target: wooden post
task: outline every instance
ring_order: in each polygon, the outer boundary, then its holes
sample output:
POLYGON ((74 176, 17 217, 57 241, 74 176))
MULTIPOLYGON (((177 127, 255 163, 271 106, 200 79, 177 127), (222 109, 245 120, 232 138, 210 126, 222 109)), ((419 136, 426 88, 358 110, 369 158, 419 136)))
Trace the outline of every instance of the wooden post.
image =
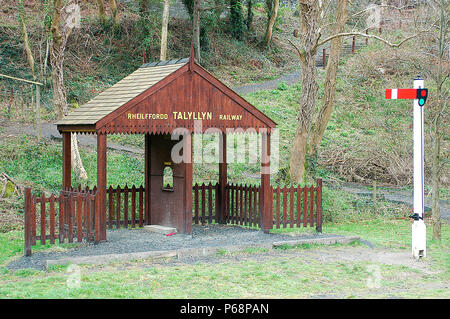
POLYGON ((151 223, 151 209, 150 204, 151 198, 151 176, 150 172, 151 168, 150 163, 151 165, 151 158, 150 154, 151 144, 151 138, 150 134, 145 134, 145 156, 144 154, 145 162, 145 202, 144 207, 145 213, 144 220, 145 225, 150 225, 151 223))
POLYGON ((357 37, 353 36, 352 39, 352 54, 356 53, 355 52, 355 38, 357 37))
POLYGON ((185 139, 183 153, 185 168, 185 174, 184 179, 185 183, 184 204, 184 211, 185 215, 184 222, 185 228, 184 232, 188 234, 192 233, 192 175, 193 171, 192 160, 192 134, 187 134, 182 137, 185 139))
POLYGON ((62 141, 63 155, 62 153, 63 159, 63 178, 62 182, 63 190, 67 188, 71 187, 71 137, 71 133, 69 132, 62 132, 62 141))
POLYGON ((322 232, 322 179, 317 179, 316 183, 317 187, 316 196, 316 205, 317 211, 316 216, 317 220, 316 225, 316 231, 318 232, 322 232))
POLYGON ((25 208, 24 206, 25 213, 25 217, 24 221, 25 223, 24 227, 25 235, 25 256, 31 256, 32 252, 31 247, 32 239, 31 241, 32 231, 32 209, 31 207, 32 203, 31 198, 31 188, 29 187, 25 187, 25 208))
MULTIPOLYGON (((72 157, 71 150, 71 132, 62 132, 62 145, 63 169, 62 184, 63 190, 68 190, 71 186, 71 155, 72 157)), ((64 223, 66 226, 69 222, 69 218, 71 218, 69 212, 68 202, 64 200, 64 209, 63 207, 65 213, 63 217, 64 223)))
POLYGON ((269 230, 273 228, 272 207, 272 193, 270 193, 270 135, 266 132, 262 132, 261 163, 261 176, 260 209, 260 213, 261 227, 266 234, 269 230))
MULTIPOLYGON (((368 45, 368 37, 366 37, 365 40, 366 45, 368 45)), ((365 32, 366 34, 367 36, 368 34, 368 30, 367 28, 365 32)))
POLYGON ((325 70, 326 66, 326 48, 323 48, 323 67, 325 70))
POLYGON ((227 198, 226 194, 227 176, 227 172, 226 139, 226 132, 221 132, 222 136, 221 142, 219 146, 219 195, 218 206, 219 204, 218 211, 220 212, 219 217, 219 223, 226 223, 226 204, 227 198))
POLYGON ((102 241, 106 240, 106 196, 107 174, 107 135, 98 133, 97 136, 97 181, 98 203, 98 209, 95 213, 99 217, 94 220, 99 221, 99 225, 100 231, 98 239, 102 241))

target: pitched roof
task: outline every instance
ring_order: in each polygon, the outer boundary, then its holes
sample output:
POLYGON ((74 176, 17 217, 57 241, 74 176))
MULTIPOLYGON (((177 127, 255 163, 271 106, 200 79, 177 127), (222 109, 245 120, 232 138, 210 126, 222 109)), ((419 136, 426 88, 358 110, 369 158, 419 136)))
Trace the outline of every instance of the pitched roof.
POLYGON ((58 125, 90 125, 95 124, 101 119, 142 93, 157 83, 189 62, 189 58, 178 59, 148 63, 143 65, 135 71, 104 91, 88 102, 70 113, 63 119, 55 123, 58 125))

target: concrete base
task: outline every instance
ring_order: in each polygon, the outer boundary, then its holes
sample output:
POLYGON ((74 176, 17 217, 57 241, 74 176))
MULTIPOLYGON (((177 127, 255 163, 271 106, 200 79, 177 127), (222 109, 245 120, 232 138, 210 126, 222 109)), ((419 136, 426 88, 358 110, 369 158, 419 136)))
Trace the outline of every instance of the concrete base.
POLYGON ((265 248, 269 249, 285 245, 292 246, 303 244, 314 244, 331 245, 337 243, 346 244, 361 240, 359 236, 331 236, 324 238, 317 238, 301 239, 289 241, 282 241, 270 243, 251 245, 235 245, 220 247, 212 247, 184 248, 175 250, 155 251, 128 253, 119 254, 99 255, 80 257, 72 257, 53 260, 46 260, 45 266, 48 271, 49 265, 83 264, 107 264, 113 262, 123 262, 139 260, 155 260, 163 258, 176 258, 180 259, 187 258, 203 257, 215 255, 221 250, 232 252, 242 251, 249 247, 260 248, 265 248))
POLYGON ((146 225, 145 227, 144 225, 144 230, 159 233, 164 234, 164 235, 172 233, 177 233, 177 229, 173 227, 170 227, 158 225, 146 225))

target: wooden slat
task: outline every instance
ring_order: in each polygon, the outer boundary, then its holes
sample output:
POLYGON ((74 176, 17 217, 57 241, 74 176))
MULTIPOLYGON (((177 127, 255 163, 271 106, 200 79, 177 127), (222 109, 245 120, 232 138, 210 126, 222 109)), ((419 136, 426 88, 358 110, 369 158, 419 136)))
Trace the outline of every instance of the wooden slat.
POLYGON ((93 195, 87 195, 86 198, 84 205, 84 210, 86 234, 86 240, 88 243, 91 239, 91 211, 92 201, 91 196, 93 195))
POLYGON ((201 213, 202 213, 201 217, 201 221, 202 225, 205 225, 205 217, 206 211, 205 194, 205 184, 203 183, 201 187, 202 205, 201 213))
POLYGON ((213 208, 212 197, 213 187, 211 183, 211 181, 208 186, 208 208, 209 212, 208 221, 211 225, 212 222, 213 212, 213 208))
POLYGON ((313 227, 314 225, 314 202, 315 204, 314 197, 314 188, 312 185, 310 188, 310 217, 309 215, 310 221, 310 226, 313 227))
POLYGON ((307 199, 308 189, 305 185, 303 188, 303 226, 306 227, 307 221, 307 199))
POLYGON ((144 194, 142 184, 139 189, 139 227, 143 227, 143 198, 144 194))
POLYGON ((120 199, 121 191, 120 184, 117 188, 116 201, 116 228, 118 229, 120 228, 121 214, 120 210, 121 206, 120 199))
POLYGON ((238 190, 239 188, 239 225, 243 225, 243 220, 244 222, 243 215, 243 186, 244 185, 240 184, 238 190))
POLYGON ((73 195, 69 195, 68 198, 68 209, 67 213, 68 227, 68 242, 71 243, 73 242, 73 215, 74 202, 73 195))
POLYGON ((230 216, 230 220, 233 225, 235 222, 235 195, 234 186, 232 183, 230 187, 231 197, 231 201, 230 216))
POLYGON ((78 195, 77 198, 77 240, 78 242, 82 242, 83 235, 82 230, 82 199, 81 195, 78 195))
POLYGON ((253 192, 253 186, 250 185, 249 190, 249 226, 252 227, 253 225, 253 192))
POLYGON ((244 190, 244 225, 248 226, 248 188, 246 184, 245 183, 244 190))
POLYGON ((132 210, 131 223, 131 227, 134 228, 135 228, 136 212, 136 189, 135 185, 133 185, 131 191, 132 189, 132 210))
POLYGON ((46 224, 46 217, 45 198, 44 194, 42 194, 41 199, 40 210, 41 216, 41 244, 44 245, 45 245, 46 241, 45 242, 46 224))
POLYGON ((297 207, 296 211, 297 215, 296 222, 297 227, 300 227, 301 225, 301 215, 302 211, 301 208, 301 204, 302 188, 299 186, 297 186, 297 207))
POLYGON ((64 221, 65 207, 67 207, 65 203, 65 198, 63 194, 60 194, 59 201, 59 243, 64 243, 64 238, 65 236, 64 231, 64 221))
POLYGON ((55 244, 55 198, 53 194, 50 197, 50 238, 50 242, 51 244, 55 244))
POLYGON ((124 228, 128 228, 128 208, 129 204, 128 195, 129 190, 127 184, 124 189, 124 228))
POLYGON ((276 190, 276 228, 279 229, 280 227, 280 193, 280 187, 278 186, 276 190))
POLYGON ((294 220, 295 222, 294 215, 294 209, 295 195, 294 188, 295 187, 291 186, 290 191, 290 228, 293 228, 294 226, 294 220))
POLYGON ((108 220, 109 224, 107 228, 112 229, 113 217, 114 212, 113 211, 113 189, 111 185, 108 190, 108 220))
POLYGON ((258 206, 259 208, 258 202, 259 204, 258 199, 259 189, 256 185, 254 188, 254 222, 255 226, 259 226, 259 215, 258 213, 259 211, 258 206))
POLYGON ((31 213, 32 219, 32 235, 31 237, 32 245, 36 245, 36 222, 37 224, 36 215, 36 199, 33 195, 32 198, 32 215, 31 213))
POLYGON ((194 191, 194 223, 197 224, 198 224, 199 216, 199 199, 198 188, 199 188, 198 184, 195 184, 194 191))

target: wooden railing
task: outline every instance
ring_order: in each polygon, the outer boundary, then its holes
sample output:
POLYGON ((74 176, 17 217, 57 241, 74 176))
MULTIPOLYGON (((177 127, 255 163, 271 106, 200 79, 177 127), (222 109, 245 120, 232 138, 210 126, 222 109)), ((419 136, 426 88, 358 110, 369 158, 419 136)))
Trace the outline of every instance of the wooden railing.
POLYGON ((226 209, 227 213, 226 219, 227 223, 245 226, 260 226, 259 202, 260 186, 252 186, 233 184, 226 185, 227 201, 226 209))
MULTIPOLYGON (((44 196, 36 197, 31 194, 31 188, 25 188, 25 255, 31 255, 31 247, 39 240, 44 246, 48 239, 52 245, 57 240, 62 244, 66 239, 70 244, 75 240, 79 242, 86 241, 99 240, 100 228, 100 217, 95 214, 98 195, 96 187, 80 189, 67 188, 61 191, 59 196, 44 196)), ((271 188, 272 196, 269 203, 272 215, 269 219, 273 221, 273 226, 277 228, 316 226, 317 231, 322 232, 322 180, 318 178, 316 186, 295 187, 291 186, 271 188)), ((145 190, 142 185, 138 187, 133 185, 130 189, 127 185, 123 188, 110 186, 107 190, 106 199, 107 218, 106 225, 109 229, 122 227, 127 228, 143 227, 147 223, 144 212, 145 208, 145 190)), ((225 208, 226 215, 225 223, 251 227, 260 227, 261 223, 260 208, 260 186, 227 184, 225 188, 226 201, 225 208)), ((218 207, 219 184, 212 184, 193 185, 193 223, 203 225, 207 223, 220 222, 218 207)))
POLYGON ((316 230, 320 232, 322 231, 322 180, 318 179, 315 186, 295 187, 291 186, 279 187, 273 189, 274 197, 273 201, 275 214, 274 225, 278 230, 280 228, 308 226, 312 227, 316 226, 316 230))
POLYGON ((90 191, 86 192, 61 191, 59 196, 52 195, 48 197, 44 196, 36 197, 31 194, 31 188, 25 188, 25 256, 31 255, 31 248, 39 240, 41 245, 45 245, 48 239, 54 245, 57 239, 60 243, 64 243, 66 239, 70 243, 76 241, 81 242, 84 240, 89 241, 94 240, 98 240, 99 228, 99 221, 96 215, 96 193, 90 191))

